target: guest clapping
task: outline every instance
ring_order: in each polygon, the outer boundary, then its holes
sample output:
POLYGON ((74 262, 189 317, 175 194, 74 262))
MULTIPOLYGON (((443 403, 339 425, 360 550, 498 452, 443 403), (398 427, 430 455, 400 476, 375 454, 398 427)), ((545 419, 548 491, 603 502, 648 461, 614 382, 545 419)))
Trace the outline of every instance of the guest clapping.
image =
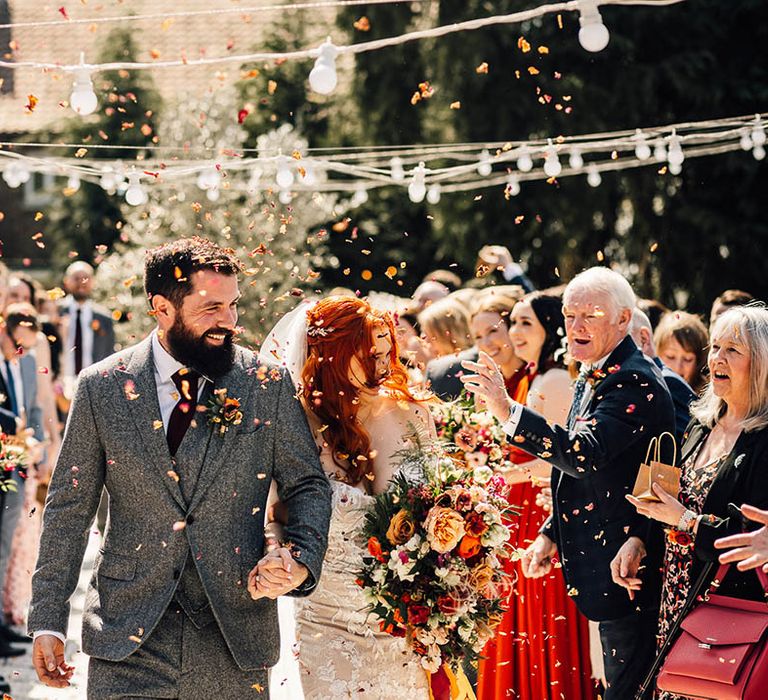
MULTIPOLYGON (((662 643, 706 562, 717 560, 715 539, 741 531, 741 519, 729 513, 728 503, 748 501, 761 509, 768 507, 768 481, 765 477, 765 466, 768 460, 768 312, 765 308, 741 307, 724 312, 713 325, 708 361, 710 382, 701 399, 694 403, 691 410, 694 420, 688 430, 682 453, 681 490, 678 499, 655 487, 660 503, 642 502, 628 495, 638 512, 662 523, 668 528, 664 568, 664 579, 659 633, 662 643)), ((761 600, 764 593, 756 576, 733 571, 723 581, 717 592, 730 596, 761 600)), ((615 581, 631 590, 637 590, 639 583, 613 577, 615 581)), ((739 538, 732 541, 748 545, 749 540, 739 538)))

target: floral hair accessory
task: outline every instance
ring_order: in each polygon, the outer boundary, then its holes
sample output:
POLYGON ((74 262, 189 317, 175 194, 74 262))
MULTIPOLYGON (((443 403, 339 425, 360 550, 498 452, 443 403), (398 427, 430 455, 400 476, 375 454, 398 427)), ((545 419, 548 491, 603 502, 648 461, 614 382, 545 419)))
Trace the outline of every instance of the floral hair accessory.
POLYGON ((217 427, 217 432, 221 435, 227 432, 232 425, 236 426, 242 424, 243 414, 241 408, 240 399, 228 397, 226 388, 214 389, 212 400, 209 401, 208 408, 210 412, 209 419, 209 423, 217 427))

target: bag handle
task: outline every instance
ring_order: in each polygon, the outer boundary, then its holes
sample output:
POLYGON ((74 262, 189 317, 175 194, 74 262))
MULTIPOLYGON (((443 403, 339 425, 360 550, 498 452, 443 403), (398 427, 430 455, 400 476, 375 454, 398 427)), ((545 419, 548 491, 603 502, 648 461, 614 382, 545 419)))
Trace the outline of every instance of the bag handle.
POLYGON ((659 452, 658 443, 658 439, 655 435, 649 442, 645 460, 644 459, 644 464, 650 464, 649 460, 652 450, 654 455, 654 461, 658 461, 659 452))
MULTIPOLYGON (((708 589, 703 595, 703 599, 707 600, 711 594, 715 593, 725 578, 732 565, 730 563, 720 565, 708 589)), ((761 565, 754 570, 757 576, 763 589, 766 603, 768 604, 768 575, 763 570, 761 565)))
POLYGON ((671 463, 672 467, 677 465, 677 441, 674 435, 670 431, 665 431, 659 435, 658 439, 657 448, 657 457, 656 461, 661 461, 662 440, 666 435, 671 439, 673 447, 673 458, 671 463))

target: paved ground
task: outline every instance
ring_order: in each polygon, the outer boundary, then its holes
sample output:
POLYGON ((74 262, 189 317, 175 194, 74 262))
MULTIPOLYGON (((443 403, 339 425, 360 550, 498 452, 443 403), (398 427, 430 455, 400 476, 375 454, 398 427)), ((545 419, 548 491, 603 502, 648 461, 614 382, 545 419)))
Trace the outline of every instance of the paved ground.
POLYGON ((31 653, 5 662, 0 662, 0 673, 10 682, 12 691, 11 696, 14 700, 85 700, 87 657, 79 651, 81 616, 86 587, 91 574, 92 565, 99 546, 99 536, 92 533, 85 557, 77 590, 72 599, 72 609, 66 653, 68 660, 75 665, 76 670, 71 687, 64 689, 51 689, 40 684, 32 667, 31 653))

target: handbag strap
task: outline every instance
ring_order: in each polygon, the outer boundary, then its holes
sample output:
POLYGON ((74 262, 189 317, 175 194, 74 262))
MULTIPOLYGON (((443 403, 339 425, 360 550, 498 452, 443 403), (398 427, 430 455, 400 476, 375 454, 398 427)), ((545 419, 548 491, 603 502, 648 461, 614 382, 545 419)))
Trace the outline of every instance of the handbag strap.
MULTIPOLYGON (((725 578, 732 565, 730 564, 721 564, 718 569, 707 590, 703 595, 703 599, 707 600, 711 594, 715 593, 725 578)), ((755 572, 763 589, 765 601, 768 605, 768 576, 760 566, 755 569, 755 572)))
POLYGON ((669 437, 672 443, 673 449, 673 460, 669 463, 673 466, 677 466, 677 441, 674 435, 670 431, 665 431, 659 435, 658 439, 657 450, 657 461, 661 461, 662 440, 665 436, 669 437))
POLYGON ((649 460, 652 450, 654 455, 654 461, 658 461, 659 454, 658 449, 658 438, 654 436, 649 442, 645 460, 643 464, 650 464, 649 460))

